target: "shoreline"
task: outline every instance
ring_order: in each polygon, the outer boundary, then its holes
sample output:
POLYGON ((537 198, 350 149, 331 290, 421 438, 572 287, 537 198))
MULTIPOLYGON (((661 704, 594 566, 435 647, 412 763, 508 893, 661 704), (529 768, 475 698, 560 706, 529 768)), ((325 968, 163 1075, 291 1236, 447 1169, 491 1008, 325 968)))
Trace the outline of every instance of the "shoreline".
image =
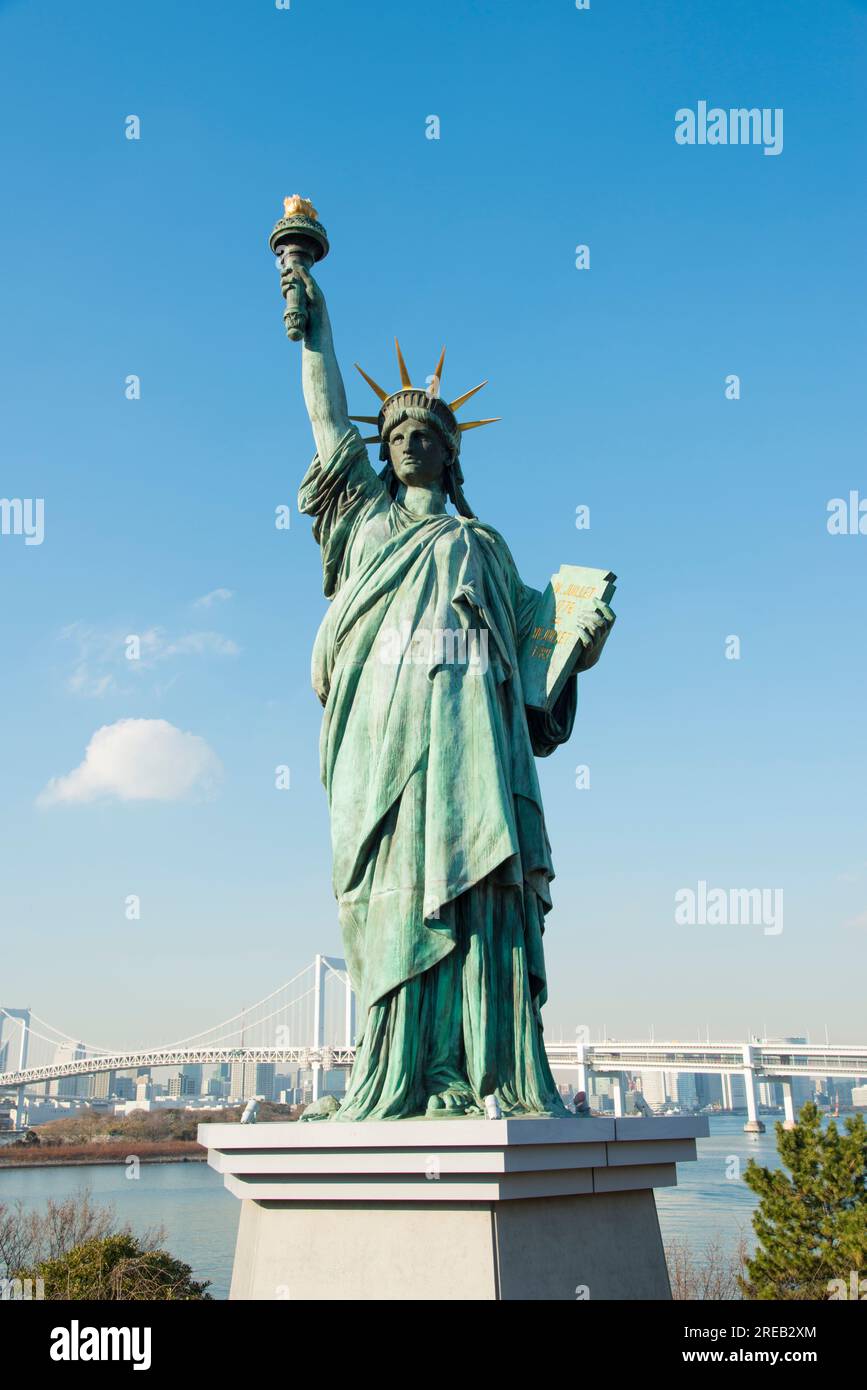
POLYGON ((24 1158, 19 1156, 8 1160, 0 1155, 0 1174, 7 1169, 15 1169, 43 1167, 94 1166, 125 1165, 130 1157, 136 1157, 140 1163, 170 1163, 207 1162, 207 1154, 203 1152, 197 1153, 164 1155, 141 1153, 126 1153, 117 1157, 100 1154, 65 1157, 58 1155, 46 1156, 42 1155, 24 1158))

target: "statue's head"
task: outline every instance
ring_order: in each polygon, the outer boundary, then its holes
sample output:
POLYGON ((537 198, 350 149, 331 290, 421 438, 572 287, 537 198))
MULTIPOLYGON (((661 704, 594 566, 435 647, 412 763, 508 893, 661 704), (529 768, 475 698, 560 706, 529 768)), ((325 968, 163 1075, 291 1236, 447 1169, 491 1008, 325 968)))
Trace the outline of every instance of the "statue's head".
POLYGON ((432 484, 444 486, 446 472, 456 461, 459 450, 459 435, 448 428, 438 414, 425 403, 407 403, 386 411, 380 438, 381 442, 380 455, 383 462, 389 462, 399 481, 407 485, 424 486, 432 484))
POLYGON ((381 474, 392 496, 396 496, 399 485, 421 487, 440 487, 461 515, 473 516, 462 490, 463 476, 459 462, 460 432, 453 414, 444 402, 421 391, 414 390, 397 393, 385 401, 380 417, 380 458, 386 465, 381 474))
POLYGON ((477 386, 448 404, 439 394, 445 348, 442 352, 428 389, 413 387, 399 346, 395 340, 402 387, 389 396, 356 362, 357 367, 382 403, 378 417, 353 415, 353 419, 377 425, 377 433, 369 442, 380 442, 380 458, 386 465, 381 475, 394 496, 400 484, 408 486, 441 486, 461 515, 472 516, 462 490, 463 477, 459 460, 461 435, 464 430, 492 422, 487 420, 459 424, 455 416, 455 410, 482 387, 477 386))

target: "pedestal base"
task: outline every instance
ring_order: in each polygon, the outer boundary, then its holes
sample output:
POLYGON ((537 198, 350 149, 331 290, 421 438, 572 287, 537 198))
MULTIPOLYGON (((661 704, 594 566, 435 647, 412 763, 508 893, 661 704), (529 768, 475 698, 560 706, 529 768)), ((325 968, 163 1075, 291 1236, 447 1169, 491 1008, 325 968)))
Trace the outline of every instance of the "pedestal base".
POLYGON ((243 1199, 230 1297, 234 1299, 481 1300, 670 1299, 670 1291, 652 1187, 676 1183, 676 1162, 695 1158, 695 1138, 708 1133, 706 1119, 459 1120, 199 1126, 199 1141, 208 1148, 210 1164, 224 1175, 227 1188, 243 1199))
POLYGON ((670 1290, 652 1190, 591 1196, 555 1197, 491 1204, 431 1205, 415 1204, 279 1206, 243 1202, 230 1299, 477 1300, 670 1299, 670 1290))

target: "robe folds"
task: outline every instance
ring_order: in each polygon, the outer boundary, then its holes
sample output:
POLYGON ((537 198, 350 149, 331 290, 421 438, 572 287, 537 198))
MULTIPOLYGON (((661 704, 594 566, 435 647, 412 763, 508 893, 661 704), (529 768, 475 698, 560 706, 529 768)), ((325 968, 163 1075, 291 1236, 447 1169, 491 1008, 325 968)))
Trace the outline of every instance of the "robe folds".
POLYGON ((540 593, 522 583, 504 539, 484 522, 446 514, 418 517, 393 498, 371 466, 357 430, 351 428, 326 463, 315 457, 299 490, 299 510, 314 516, 329 607, 314 644, 312 682, 324 707, 320 768, 330 807, 334 886, 349 973, 357 996, 359 1032, 355 1065, 337 1119, 397 1118, 424 1113, 429 1097, 450 1088, 470 1094, 476 1106, 493 1093, 506 1114, 565 1114, 544 1053, 540 1012, 546 992, 542 938, 553 870, 534 758, 548 754, 571 735, 577 698, 573 677, 548 715, 524 707, 517 654, 540 593))

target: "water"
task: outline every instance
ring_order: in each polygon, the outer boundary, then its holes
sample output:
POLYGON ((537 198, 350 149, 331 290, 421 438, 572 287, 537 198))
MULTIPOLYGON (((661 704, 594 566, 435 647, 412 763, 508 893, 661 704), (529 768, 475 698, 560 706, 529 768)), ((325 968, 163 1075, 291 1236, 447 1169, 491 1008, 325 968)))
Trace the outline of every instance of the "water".
POLYGON ((780 1167, 773 1117, 764 1119, 769 1129, 763 1134, 744 1133, 745 1116, 726 1115, 709 1117, 710 1137, 697 1141, 697 1160, 678 1165, 678 1184, 676 1188, 656 1188, 655 1194, 663 1240, 684 1239, 698 1256, 709 1242, 716 1241, 727 1252, 733 1254, 741 1236, 751 1250, 756 1243, 750 1218, 758 1200, 741 1177, 752 1157, 759 1165, 772 1169, 780 1167))
MULTIPOLYGON (((81 1167, 0 1169, 0 1202, 11 1203, 20 1198, 28 1206, 41 1207, 49 1197, 60 1200, 88 1187, 96 1201, 113 1204, 119 1219, 141 1232, 159 1223, 166 1229, 165 1248, 192 1267, 195 1279, 211 1279, 210 1293, 220 1300, 228 1297, 240 1202, 224 1190, 222 1177, 203 1163, 142 1164, 138 1180, 128 1179, 123 1165, 90 1165, 81 1167)), ((725 1250, 733 1252, 742 1234, 752 1247, 751 1213, 757 1200, 740 1177, 750 1157, 770 1169, 779 1166, 772 1120, 765 1135, 744 1134, 742 1116, 710 1116, 710 1138, 698 1141, 698 1160, 678 1165, 678 1188, 657 1188, 656 1199, 663 1239, 683 1237, 698 1256, 709 1240, 718 1239, 725 1250)))
POLYGON ((165 1230, 164 1246, 172 1255, 191 1265, 194 1279, 212 1281, 209 1291, 217 1299, 227 1299, 241 1203, 224 1189, 222 1177, 203 1162, 141 1163, 138 1179, 127 1179, 125 1165, 88 1165, 64 1167, 0 1169, 0 1203, 11 1204, 20 1198, 27 1207, 42 1207, 49 1197, 61 1200, 88 1188, 95 1202, 114 1206, 120 1225, 128 1223, 138 1234, 160 1224, 165 1230))

